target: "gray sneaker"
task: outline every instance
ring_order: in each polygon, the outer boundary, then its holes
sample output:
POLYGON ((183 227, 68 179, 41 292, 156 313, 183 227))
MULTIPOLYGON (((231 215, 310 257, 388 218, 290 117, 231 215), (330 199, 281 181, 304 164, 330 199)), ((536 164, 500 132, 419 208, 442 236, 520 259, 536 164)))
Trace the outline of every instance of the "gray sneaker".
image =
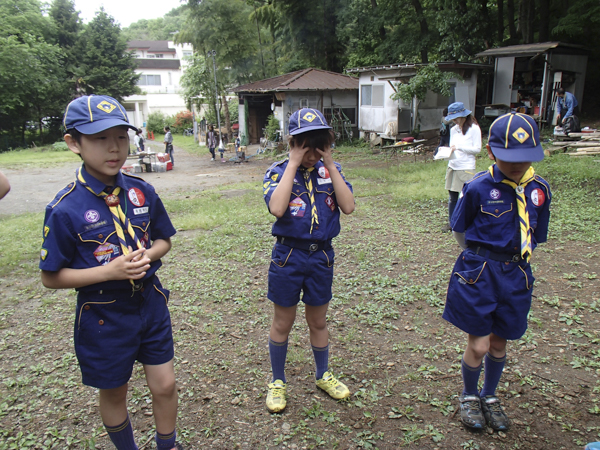
POLYGON ((476 395, 459 395, 460 409, 460 418, 462 423, 469 428, 478 429, 483 429, 485 425, 485 419, 482 408, 480 397, 476 395))
POLYGON ((497 431, 505 431, 509 429, 510 425, 510 420, 504 412, 500 403, 500 399, 494 396, 488 396, 481 398, 481 407, 486 421, 491 428, 497 431))

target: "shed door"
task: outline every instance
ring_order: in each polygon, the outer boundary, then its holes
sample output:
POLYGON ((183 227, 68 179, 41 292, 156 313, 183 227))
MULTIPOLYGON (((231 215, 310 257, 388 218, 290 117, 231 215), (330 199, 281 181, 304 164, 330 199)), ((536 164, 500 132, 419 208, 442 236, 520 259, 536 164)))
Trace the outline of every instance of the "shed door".
POLYGON ((510 106, 511 102, 515 57, 502 57, 496 59, 496 65, 494 81, 494 93, 492 103, 495 104, 502 104, 510 106))

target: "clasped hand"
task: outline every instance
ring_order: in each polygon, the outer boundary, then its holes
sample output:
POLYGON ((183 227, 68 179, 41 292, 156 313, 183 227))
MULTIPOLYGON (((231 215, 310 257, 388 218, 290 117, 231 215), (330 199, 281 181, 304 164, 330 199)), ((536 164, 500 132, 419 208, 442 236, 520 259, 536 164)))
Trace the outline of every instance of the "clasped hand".
POLYGON ((122 255, 112 261, 106 266, 110 271, 110 279, 117 280, 123 280, 127 279, 136 280, 143 278, 150 267, 151 260, 145 253, 147 249, 141 248, 134 251, 129 247, 130 254, 122 255))

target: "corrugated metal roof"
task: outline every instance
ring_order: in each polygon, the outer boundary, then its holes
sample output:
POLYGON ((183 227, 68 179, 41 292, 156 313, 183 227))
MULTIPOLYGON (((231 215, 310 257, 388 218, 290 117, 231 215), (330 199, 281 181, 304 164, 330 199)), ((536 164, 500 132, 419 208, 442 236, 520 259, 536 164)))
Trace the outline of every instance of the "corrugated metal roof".
POLYGON ((171 69, 176 70, 180 68, 180 60, 176 59, 165 59, 157 58, 159 59, 152 58, 148 59, 144 58, 139 58, 134 60, 136 61, 139 69, 171 69))
POLYGON ((358 79, 347 75, 311 68, 306 69, 270 78, 239 86, 233 89, 233 92, 250 92, 255 93, 274 92, 297 91, 347 90, 353 90, 358 89, 359 84, 358 79))
MULTIPOLYGON (((403 70, 416 69, 416 68, 425 66, 428 64, 416 64, 396 63, 394 64, 385 64, 374 66, 352 68, 344 69, 348 73, 355 73, 368 72, 376 70, 403 70)), ((491 65, 476 63, 469 63, 450 61, 436 63, 441 70, 470 69, 480 69, 492 67, 491 65)))
POLYGON ((129 50, 136 49, 145 49, 150 52, 176 53, 175 48, 171 48, 167 45, 169 41, 139 40, 135 40, 127 42, 129 50))
POLYGON ((531 56, 546 52, 551 49, 562 48, 572 50, 576 49, 583 50, 586 48, 579 45, 567 44, 559 42, 542 42, 544 43, 524 44, 489 49, 475 55, 478 57, 500 56, 509 55, 519 55, 524 56, 531 55, 531 56))

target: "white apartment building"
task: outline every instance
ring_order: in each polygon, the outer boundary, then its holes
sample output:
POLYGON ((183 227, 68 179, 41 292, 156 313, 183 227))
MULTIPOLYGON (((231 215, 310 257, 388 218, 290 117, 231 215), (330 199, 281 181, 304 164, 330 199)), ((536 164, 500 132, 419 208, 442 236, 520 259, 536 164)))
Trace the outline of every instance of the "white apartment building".
POLYGON ((131 123, 138 127, 144 127, 150 112, 160 111, 167 115, 172 115, 187 109, 183 98, 180 94, 180 80, 187 63, 183 57, 193 55, 193 46, 189 44, 176 44, 172 41, 138 41, 128 41, 128 51, 133 51, 138 59, 138 67, 136 72, 141 74, 138 85, 143 93, 126 97, 123 102, 131 123))

